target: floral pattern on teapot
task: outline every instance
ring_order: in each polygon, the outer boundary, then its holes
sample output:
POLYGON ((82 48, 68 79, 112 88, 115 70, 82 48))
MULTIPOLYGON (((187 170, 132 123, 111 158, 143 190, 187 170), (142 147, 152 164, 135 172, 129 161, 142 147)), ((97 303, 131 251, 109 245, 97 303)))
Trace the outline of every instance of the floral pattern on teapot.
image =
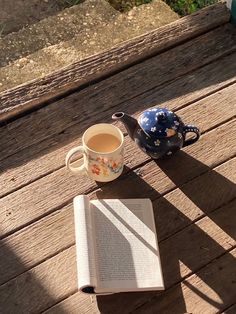
POLYGON ((130 136, 141 149, 150 156, 155 159, 171 155, 183 147, 192 144, 198 140, 200 136, 200 132, 198 128, 192 125, 186 125, 182 122, 181 118, 171 111, 165 108, 154 108, 144 111, 139 117, 138 121, 132 117, 122 112, 115 113, 112 117, 114 119, 123 122, 130 136), (191 132, 195 133, 195 138, 186 139, 186 133, 191 132))

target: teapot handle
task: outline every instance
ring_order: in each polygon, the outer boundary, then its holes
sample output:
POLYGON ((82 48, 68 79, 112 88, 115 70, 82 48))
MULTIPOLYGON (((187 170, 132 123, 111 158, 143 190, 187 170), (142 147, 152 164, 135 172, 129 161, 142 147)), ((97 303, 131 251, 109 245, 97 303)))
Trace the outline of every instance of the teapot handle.
POLYGON ((184 135, 189 132, 191 132, 195 133, 195 137, 193 138, 189 138, 191 139, 184 140, 183 147, 190 145, 194 143, 199 139, 200 135, 200 130, 196 127, 192 125, 185 125, 183 131, 184 135))

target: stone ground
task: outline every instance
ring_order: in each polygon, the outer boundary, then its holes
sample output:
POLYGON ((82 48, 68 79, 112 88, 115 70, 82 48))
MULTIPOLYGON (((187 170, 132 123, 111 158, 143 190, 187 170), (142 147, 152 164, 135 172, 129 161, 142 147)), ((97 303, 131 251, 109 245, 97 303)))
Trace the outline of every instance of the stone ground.
POLYGON ((115 9, 104 0, 88 0, 83 3, 69 8, 63 9, 64 3, 60 0, 55 5, 55 0, 3 0, 3 5, 0 14, 0 21, 4 21, 3 25, 7 25, 5 31, 0 39, 0 92, 32 80, 39 78, 79 60, 83 59, 119 44, 122 42, 150 31, 178 19, 178 15, 171 10, 162 0, 154 0, 149 4, 136 7, 127 13, 121 13, 115 9))

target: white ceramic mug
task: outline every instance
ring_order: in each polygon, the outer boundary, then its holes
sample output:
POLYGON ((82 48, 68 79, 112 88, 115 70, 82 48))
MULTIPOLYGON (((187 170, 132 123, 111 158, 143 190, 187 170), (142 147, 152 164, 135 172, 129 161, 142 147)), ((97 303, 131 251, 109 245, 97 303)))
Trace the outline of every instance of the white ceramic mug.
POLYGON ((71 171, 75 173, 81 173, 86 172, 88 176, 96 181, 105 182, 111 181, 115 179, 120 176, 123 170, 124 162, 124 157, 123 159, 124 151, 124 138, 123 134, 120 129, 111 124, 102 123, 94 125, 87 129, 83 135, 82 140, 82 145, 71 149, 66 156, 66 167, 71 171), (87 146, 88 141, 93 137, 99 134, 110 134, 114 136, 119 140, 120 144, 114 151, 103 153, 93 150, 87 146), (83 153, 84 159, 83 165, 75 168, 71 162, 72 156, 79 152, 83 153))

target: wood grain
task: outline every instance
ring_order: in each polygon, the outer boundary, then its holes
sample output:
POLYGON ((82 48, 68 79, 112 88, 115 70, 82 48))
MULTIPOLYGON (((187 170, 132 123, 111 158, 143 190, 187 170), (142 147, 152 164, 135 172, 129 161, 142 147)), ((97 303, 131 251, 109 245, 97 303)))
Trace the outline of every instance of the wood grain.
MULTIPOLYGON (((216 238, 217 228, 222 229, 218 226, 209 222, 205 225, 205 223, 210 218, 204 218, 195 224, 186 228, 165 241, 160 243, 160 251, 162 263, 165 286, 167 291, 177 283, 193 273, 204 265, 206 261, 209 257, 213 259, 212 253, 214 252, 219 255, 223 254, 227 246, 229 250, 235 245, 235 240, 231 238, 229 245, 224 246, 221 241, 216 238)), ((104 297, 98 297, 97 301, 101 313, 131 313, 133 309, 139 307, 142 303, 147 301, 155 295, 163 295, 159 292, 146 293, 122 294, 104 297)), ((146 313, 171 313, 171 311, 163 312, 154 312, 155 307, 149 309, 149 307, 145 306, 146 313)), ((231 205, 231 209, 223 208, 229 213, 233 213, 234 209, 231 205)), ((228 216, 225 216, 225 221, 227 224, 228 216)), ((232 237, 235 237, 235 231, 233 231, 232 237)), ((214 214, 222 211, 221 210, 214 212, 214 214)), ((225 230, 226 234, 230 228, 225 230)), ((184 309, 183 311, 179 313, 185 313, 184 309)), ((198 314, 202 312, 194 312, 198 314)), ((233 224, 231 230, 233 230, 233 224)), ((223 233, 222 236, 224 238, 223 233)))
POLYGON ((223 312, 221 313, 226 314, 235 314, 236 312, 236 304, 235 304, 231 306, 223 312))
POLYGON ((175 307, 175 313, 204 313, 208 314, 213 313, 218 313, 231 305, 236 299, 236 291, 235 287, 236 279, 235 265, 236 249, 235 249, 216 260, 180 284, 171 289, 149 302, 132 313, 138 314, 145 313, 169 313, 175 307))
POLYGON ((130 106, 136 106, 137 100, 144 105, 157 104, 158 106, 167 107, 171 105, 173 110, 174 110, 200 99, 236 81, 236 68, 231 66, 236 62, 236 53, 231 54, 205 66, 197 70, 191 72, 178 79, 163 86, 154 88, 136 97, 129 100, 130 106))
MULTIPOLYGON (((162 261, 162 265, 167 265, 172 261, 172 267, 167 267, 167 275, 165 279, 169 278, 171 283, 171 275, 179 276, 181 271, 183 275, 187 269, 183 262, 185 261, 187 265, 191 265, 191 263, 183 257, 191 260, 200 256, 204 259, 208 256, 208 252, 215 249, 215 244, 218 252, 223 249, 215 242, 208 238, 204 223, 205 219, 202 219, 197 225, 186 228, 186 233, 182 232, 177 235, 177 237, 186 237, 182 243, 177 242, 181 246, 180 252, 174 248, 174 254, 168 261, 166 264, 162 261), (194 251, 191 247, 189 250, 194 253, 188 255, 184 252, 184 257, 182 254, 184 250, 184 246, 182 244, 187 242, 188 246, 192 244, 188 241, 186 241, 190 236, 193 241, 193 245, 194 251), (182 256, 183 261, 179 263, 181 266, 178 270, 178 263, 175 262, 182 256), (201 242, 202 238, 207 239, 207 243, 204 239, 202 244, 201 242), (196 245, 201 247, 195 251, 196 245), (199 226, 203 226, 202 230, 198 229, 199 226), (175 255, 175 259, 171 258, 175 255), (199 235, 199 241, 197 240, 199 235)), ((129 313, 135 307, 139 306, 155 293, 141 294, 132 293, 130 294, 123 294, 102 298, 98 298, 101 310, 101 313, 129 313)), ((235 227, 229 222, 228 215, 233 212, 236 204, 236 199, 233 202, 213 212, 211 216, 213 221, 221 221, 220 227, 227 233, 234 237, 235 237, 235 227)), ((59 308, 62 307, 72 311, 80 308, 80 302, 81 294, 78 292, 71 297, 63 301, 51 309, 47 311, 47 314, 60 313, 59 308)), ((168 247, 168 240, 160 246, 164 251, 161 250, 161 256, 165 256, 164 252, 166 250, 168 257, 171 253, 168 247)), ((163 220, 163 225, 168 220, 168 216, 166 216, 166 220, 163 220)), ((192 267, 189 271, 193 271, 192 267)), ((162 223, 159 220, 159 225, 162 223)), ((205 225, 209 228, 208 224, 205 225)), ((160 237, 158 238, 161 243, 160 237)), ((171 250, 173 247, 170 246, 171 250)))
POLYGON ((174 22, 139 37, 133 39, 111 49, 95 55, 86 59, 76 62, 71 65, 66 67, 43 78, 38 79, 9 90, 0 94, 1 111, 0 112, 0 120, 2 121, 25 111, 36 107, 43 102, 60 95, 92 80, 98 79, 102 76, 111 74, 145 58, 158 53, 168 48, 172 47, 218 26, 228 22, 230 18, 230 13, 224 4, 217 4, 174 22))
MULTIPOLYGON (((53 211, 66 205, 75 195, 87 193, 92 189, 96 189, 97 186, 95 182, 88 178, 86 178, 69 173, 65 168, 58 170, 7 196, 0 199, 0 206, 1 236, 13 232, 19 228, 28 224, 53 211)), ((236 147, 231 140, 236 132, 236 125, 235 120, 233 120, 204 135, 200 141, 193 145, 186 148, 185 152, 198 160, 201 166, 201 161, 211 168, 227 159, 234 156, 236 152, 236 147), (217 147, 214 145, 217 139, 217 147)), ((135 154, 136 148, 129 138, 125 137, 127 150, 126 149, 125 159, 129 167, 137 166, 142 161, 135 158, 135 154)), ((162 193, 174 187, 176 185, 163 173, 165 180, 162 184, 158 186, 157 192, 162 193)), ((199 168, 195 173, 191 170, 188 180, 198 174, 199 168)), ((173 167, 173 163, 168 163, 165 171, 173 167)), ((152 171, 156 172, 159 167, 155 167, 152 171)), ((117 183, 115 181, 108 185, 112 186, 117 183)), ((115 198, 116 188, 113 195, 115 198)), ((152 180, 155 180, 153 176, 151 174, 152 180)), ((143 154, 145 159, 147 157, 143 154)), ((180 157, 179 161, 181 163, 180 157)))
MULTIPOLYGON (((204 134, 199 142, 187 148, 172 158, 156 163, 143 154, 134 155, 137 150, 133 143, 126 137, 127 149, 125 159, 129 168, 136 168, 132 172, 126 167, 126 173, 119 179, 109 184, 97 185, 87 179, 71 176, 61 167, 65 150, 57 143, 66 138, 68 146, 79 142, 82 128, 86 126, 86 121, 75 115, 76 101, 66 110, 70 95, 59 111, 59 121, 54 131, 52 117, 56 117, 57 108, 48 106, 32 114, 28 121, 26 116, 8 125, 7 133, 12 131, 14 149, 8 151, 3 159, 12 154, 18 155, 18 166, 12 161, 12 168, 25 164, 20 173, 22 177, 27 173, 26 180, 20 179, 21 184, 28 184, 40 175, 40 179, 0 199, 1 234, 6 237, 0 243, 0 313, 32 313, 44 311, 50 308, 47 313, 99 313, 96 302, 91 303, 89 298, 77 292, 73 221, 71 198, 80 193, 89 193, 90 197, 136 197, 143 193, 142 197, 150 197, 153 201, 166 286, 167 290, 160 294, 155 292, 120 294, 98 298, 98 306, 102 313, 129 313, 136 309, 139 313, 170 311, 175 306, 177 313, 194 312, 196 303, 196 313, 210 313, 229 308, 235 301, 235 279, 232 275, 235 261, 226 251, 230 251, 235 255, 235 250, 231 251, 235 246, 235 199, 236 193, 235 148, 236 126, 234 100, 235 86, 230 86, 193 104, 189 104, 198 97, 200 98, 235 81, 235 72, 224 73, 223 78, 218 75, 208 83, 203 81, 203 93, 195 85, 193 76, 193 87, 183 87, 185 96, 181 96, 181 78, 172 84, 179 85, 177 94, 171 93, 180 101, 170 105, 177 109, 186 122, 198 123, 204 134), (39 160, 33 160, 29 169, 25 157, 20 158, 20 153, 41 143, 30 156, 45 157, 55 148, 48 149, 45 154, 44 148, 54 143, 60 149, 60 154, 52 155, 49 163, 44 165, 43 172, 36 172, 36 177, 31 175, 39 160), (25 143, 19 134, 25 128, 31 132, 25 134, 25 143), (35 121, 35 134, 26 124, 35 121), (57 158, 56 166, 52 166, 53 158, 57 158), (37 137, 31 141, 30 135, 37 137), (60 169, 54 171, 58 164, 60 169), (67 124, 63 122, 63 114, 67 124)), ((137 115, 144 108, 144 104, 133 106, 138 100, 145 99, 145 106, 152 96, 151 90, 155 91, 154 95, 160 94, 164 104, 169 98, 160 92, 162 86, 167 95, 167 83, 156 83, 149 88, 145 86, 142 96, 135 92, 132 100, 132 83, 129 87, 130 91, 122 89, 122 94, 113 107, 126 108, 137 115), (124 103, 129 99, 129 104, 124 103)), ((93 94, 88 112, 93 109, 92 102, 103 89, 103 108, 94 119, 109 119, 112 108, 106 101, 115 97, 105 99, 107 85, 99 83, 91 87, 93 94)), ((138 91, 146 72, 134 69, 133 73, 137 80, 135 84, 138 91)), ((224 54, 220 47, 215 50, 214 60, 224 54)), ((226 53, 234 50, 233 35, 232 31, 231 44, 226 53)), ((198 66, 190 61, 188 73, 198 66)), ((14 190, 14 185, 9 184, 5 194, 14 190)), ((84 100, 88 99, 89 88, 84 91, 84 100)), ((219 36, 215 39, 208 37, 204 39, 217 42, 219 36)), ((166 82, 170 81, 175 77, 172 72, 166 82)), ((185 60, 187 69, 188 57, 194 56, 189 53, 185 60)), ((121 75, 116 75, 117 82, 122 79, 121 75)), ((110 94, 119 91, 112 88, 110 94)), ((205 73, 199 69, 200 77, 205 73)), ((187 73, 179 72, 178 77, 187 73)), ((132 81, 130 76, 125 83, 132 81)), ((10 178, 16 181, 17 175, 10 178)), ((230 58, 234 59, 234 54, 230 54, 230 58)), ((211 56, 208 62, 212 62, 211 56)))
MULTIPOLYGON (((72 137, 77 131, 78 126, 69 128, 65 133, 56 136, 30 148, 17 153, 13 156, 2 161, 0 167, 5 170, 0 175, 1 188, 0 193, 1 197, 17 189, 34 181, 39 178, 60 168, 64 165, 66 152, 73 147, 81 144, 81 139, 79 138, 72 142, 61 147, 53 149, 57 142, 61 140, 61 136, 72 137), (26 158, 30 160, 22 165, 22 163, 26 158), (40 151, 42 155, 37 157, 40 151)), ((207 97, 185 108, 178 110, 184 103, 175 101, 165 105, 168 108, 174 110, 183 118, 185 122, 190 122, 194 123, 200 127, 202 132, 206 132, 210 128, 228 119, 236 113, 236 109, 232 111, 234 107, 234 100, 236 96, 236 83, 207 97)), ((126 103, 120 106, 120 110, 128 111, 131 104, 137 110, 134 116, 138 117, 139 113, 148 105, 143 102, 144 95, 141 100, 139 96, 135 101, 131 99, 131 103, 126 103)), ((107 121, 114 111, 112 108, 106 111, 107 121)), ((169 85, 169 90, 175 90, 176 86, 169 85)), ((178 81, 179 89, 182 89, 183 80, 180 84, 178 81)), ((193 100, 191 93, 187 101, 193 100)), ((147 160, 141 155, 141 162, 147 160)), ((117 124, 123 131, 122 124, 117 124)), ((203 77, 201 74, 199 80, 203 77)), ((154 94, 153 99, 157 96, 154 94)), ((233 68, 230 63, 230 68, 233 68)), ((128 166, 131 166, 131 161, 128 166)), ((236 59, 236 53, 234 57, 236 59)))
MULTIPOLYGON (((184 189, 184 184, 191 180, 195 177, 208 172, 210 168, 200 162, 189 157, 189 155, 182 154, 177 160, 171 160, 169 164, 164 167, 151 162, 139 168, 135 171, 129 173, 118 180, 114 181, 107 185, 104 185, 98 190, 93 191, 91 197, 96 198, 111 198, 111 194, 115 198, 136 198, 141 194, 136 191, 142 191, 142 197, 147 197, 153 200, 178 186, 182 189, 184 189), (186 173, 183 173, 184 166, 185 164, 186 173), (133 189, 127 189, 127 186, 131 186, 133 189)), ((218 202, 224 201, 219 195, 215 195, 214 193, 218 183, 220 187, 216 190, 223 190, 219 192, 221 196, 224 191, 224 182, 229 195, 225 195, 227 200, 229 196, 232 199, 236 194, 236 187, 222 178, 222 181, 217 180, 217 184, 211 183, 211 179, 221 179, 221 176, 213 172, 206 184, 202 184, 203 192, 198 185, 192 187, 192 192, 198 195, 201 193, 207 197, 209 192, 210 199, 213 205, 218 202), (211 190, 211 186, 215 186, 213 190, 211 190), (210 184, 209 188, 207 184, 210 184)), ((235 163, 235 157, 227 166, 231 168, 231 176, 229 180, 235 181, 235 175, 234 171, 235 163)), ((190 185, 190 191, 191 189, 191 183, 190 185)))
MULTIPOLYGON (((14 279, 0 286, 0 311, 4 305, 4 313, 12 313, 17 307, 18 311, 30 313, 45 310, 50 306, 75 292, 77 288, 75 257, 75 249, 74 246, 60 253, 14 279)), ((189 275, 201 266, 203 267, 213 259, 223 254, 226 250, 230 250, 234 244, 234 240, 209 218, 205 217, 195 225, 190 226, 181 232, 166 240, 160 248, 161 252, 161 258, 165 261, 165 254, 170 254, 168 248, 175 246, 181 250, 173 250, 173 259, 171 263, 165 263, 163 269, 165 280, 168 280, 167 288, 173 285, 184 276, 189 275), (192 240, 185 244, 187 249, 182 245, 185 238, 192 240), (204 248, 210 248, 206 255, 204 248), (168 275, 172 272, 174 276, 168 275), (179 264, 179 259, 183 262, 179 264)), ((114 305, 110 310, 116 309, 115 313, 120 313, 119 302, 122 298, 123 304, 130 300, 130 305, 128 309, 121 313, 129 313, 136 305, 146 301, 154 292, 150 293, 136 293, 132 294, 135 301, 129 298, 130 294, 120 294, 97 299, 100 307, 103 303, 109 306, 114 305)), ((232 214, 234 210, 232 207, 226 212, 233 217, 229 223, 235 235, 235 215, 232 214)), ((91 304, 91 309, 94 309, 94 304, 91 304)), ((64 307, 59 305, 59 309, 64 307)))
POLYGON ((70 294, 76 291, 77 283, 77 279, 75 255, 75 248, 73 247, 64 251, 58 255, 48 260, 5 284, 0 287, 0 312, 5 314, 16 313, 37 313, 51 306, 56 302, 61 300, 70 294))
POLYGON ((82 293, 77 292, 60 303, 43 312, 45 314, 67 314, 65 313, 74 314, 100 314, 100 312, 97 307, 96 296, 93 296, 89 297, 89 296, 82 293))
MULTIPOLYGON (((154 166, 152 172, 151 181, 149 175, 144 174, 142 177, 132 174, 125 176, 123 180, 118 181, 113 189, 105 188, 102 191, 98 190, 89 194, 90 198, 99 197, 140 197, 140 188, 142 191, 142 197, 148 197, 154 199, 153 206, 159 241, 162 241, 173 234, 189 225, 194 221, 213 212, 210 218, 233 238, 235 230, 232 230, 231 225, 223 225, 227 220, 227 213, 234 210, 236 203, 235 201, 229 204, 236 196, 236 174, 234 170, 236 166, 236 157, 212 170, 210 170, 178 188, 168 193, 162 198, 157 191, 156 185, 162 185, 162 180, 155 172, 154 166), (224 205, 227 204, 216 214, 214 210, 224 205), (132 189, 128 189, 123 187, 132 186, 132 189)), ((39 263, 48 258, 74 244, 74 226, 73 209, 72 202, 63 208, 17 232, 1 241, 0 252, 1 252, 0 265, 0 285, 39 263), (8 248, 15 253, 10 255, 8 248), (29 243, 29 239, 35 240, 29 243)), ((189 168, 194 166, 189 163, 189 168)))
MULTIPOLYGON (((158 235, 159 239, 163 240, 169 237, 174 233, 186 227, 189 223, 189 221, 193 222, 199 219, 205 215, 211 217, 211 212, 220 206, 225 206, 225 208, 231 207, 235 207, 236 203, 234 199, 236 195, 234 184, 236 178, 231 177, 225 171, 218 174, 217 170, 224 170, 219 166, 213 171, 205 174, 191 181, 194 184, 189 183, 184 186, 184 188, 179 188, 154 201, 155 217, 158 235), (194 198, 189 192, 194 193, 199 185, 200 183, 205 189, 205 191, 198 192, 194 198), (215 203, 214 190, 219 194, 217 198, 220 203, 215 203), (215 179, 215 182, 210 190, 207 185, 215 179), (221 185, 225 184, 225 190, 221 189, 221 185), (207 196, 209 190, 209 197, 207 196)), ((234 171, 235 164, 233 163, 227 163, 228 171, 234 171)), ((220 214, 216 222, 219 226, 222 223, 227 221, 226 219, 220 220, 220 214)), ((227 230, 228 234, 232 234, 231 230, 224 226, 223 230, 227 230)))
POLYGON ((223 224, 227 223, 228 217, 234 216, 234 210, 233 206, 225 206, 224 209, 229 216, 223 215, 222 216, 225 220, 219 222, 219 217, 215 217, 214 213, 212 216, 215 221, 206 217, 182 230, 173 236, 160 243, 160 252, 162 257, 163 255, 162 261, 165 284, 166 289, 169 287, 175 282, 181 281, 184 277, 188 276, 190 272, 196 272, 196 264, 198 269, 209 263, 209 254, 211 259, 211 260, 222 254, 226 251, 236 246, 236 240, 235 242, 236 233, 231 223, 227 225, 226 231, 222 227, 223 224), (180 272, 174 271, 175 267, 180 267, 180 272), (228 230, 231 230, 231 237, 229 237, 228 230), (216 221, 220 223, 216 225, 215 220, 216 221), (190 254, 186 256, 186 251, 190 254), (168 263, 172 264, 167 267, 168 263), (205 222, 209 219, 209 222, 205 222))
POLYGON ((0 160, 54 135, 63 132, 73 125, 78 125, 77 131, 73 133, 74 138, 80 137, 84 131, 90 124, 100 122, 107 118, 111 121, 110 115, 107 116, 106 111, 112 107, 116 110, 115 106, 148 90, 166 83, 215 60, 236 50, 236 30, 232 25, 228 24, 203 35, 153 58, 147 60, 130 68, 123 72, 117 74, 119 80, 113 81, 113 86, 106 86, 106 80, 102 84, 106 91, 100 99, 99 104, 95 102, 94 95, 102 93, 97 84, 91 87, 89 96, 90 100, 88 102, 88 96, 89 90, 85 89, 55 103, 49 105, 41 109, 11 123, 1 128, 1 136, 0 141, 1 153, 0 160), (110 101, 110 95, 113 94, 112 99, 119 93, 118 103, 110 101), (96 114, 93 120, 88 120, 94 113, 95 104, 96 104, 96 114), (176 56, 178 56, 178 62, 176 62, 176 56), (129 86, 128 90, 125 86, 129 86))
MULTIPOLYGON (((102 313, 130 313, 129 311, 134 307, 138 306, 142 303, 139 302, 139 296, 143 296, 142 301, 145 299, 145 295, 131 293, 133 294, 123 294, 109 297, 105 297, 104 300, 99 301, 102 313)), ((78 291, 74 295, 58 304, 53 307, 46 312, 48 314, 59 313, 60 306, 65 307, 68 312, 74 313, 74 309, 80 309, 80 295, 78 291)), ((218 219, 223 219, 222 222, 228 226, 228 229, 224 229, 227 233, 230 228, 230 224, 233 232, 232 237, 236 236, 235 235, 235 228, 230 223, 228 218, 228 214, 234 210, 236 203, 236 200, 230 205, 231 209, 225 207, 218 210, 213 213, 212 217, 214 221, 218 219)), ((212 245, 208 247, 208 243, 207 246, 201 245, 201 256, 204 255, 204 259, 210 249, 212 251, 212 245), (203 253, 205 250, 205 254, 203 253)), ((191 228, 189 228, 190 236, 196 237, 197 232, 191 228)), ((188 258, 194 258, 195 253, 191 254, 185 256, 188 258)), ((200 236, 207 237, 207 231, 205 235, 203 231, 200 236)), ((183 265, 183 261, 181 263, 183 270, 187 267, 183 265)), ((168 242, 164 245, 168 251, 168 242)), ((186 233, 181 233, 178 235, 182 236, 186 233)), ((181 255, 174 255, 178 258, 181 255)), ((194 243, 197 243, 197 239, 195 239, 194 243)), ((183 246, 181 246, 181 251, 183 251, 183 246)), ((150 294, 148 294, 148 297, 146 296, 147 301, 150 294)), ((174 253, 178 250, 174 249, 174 253)), ((202 218, 201 223, 204 221, 202 218)), ((187 241, 184 239, 184 243, 187 241)), ((173 262, 171 266, 174 266, 173 262)), ((174 268, 176 269, 176 263, 174 268)), ((179 275, 178 269, 177 274, 179 275)), ((182 268, 179 269, 182 271, 182 268)), ((164 256, 164 254, 161 255, 164 256)))
POLYGON ((32 224, 20 232, 18 232, 4 240, 1 241, 0 246, 0 257, 1 255, 0 264, 0 284, 1 284, 35 266, 59 252, 64 250, 74 244, 74 221, 72 203, 62 209, 54 213, 46 218, 42 219, 37 223, 32 224))

